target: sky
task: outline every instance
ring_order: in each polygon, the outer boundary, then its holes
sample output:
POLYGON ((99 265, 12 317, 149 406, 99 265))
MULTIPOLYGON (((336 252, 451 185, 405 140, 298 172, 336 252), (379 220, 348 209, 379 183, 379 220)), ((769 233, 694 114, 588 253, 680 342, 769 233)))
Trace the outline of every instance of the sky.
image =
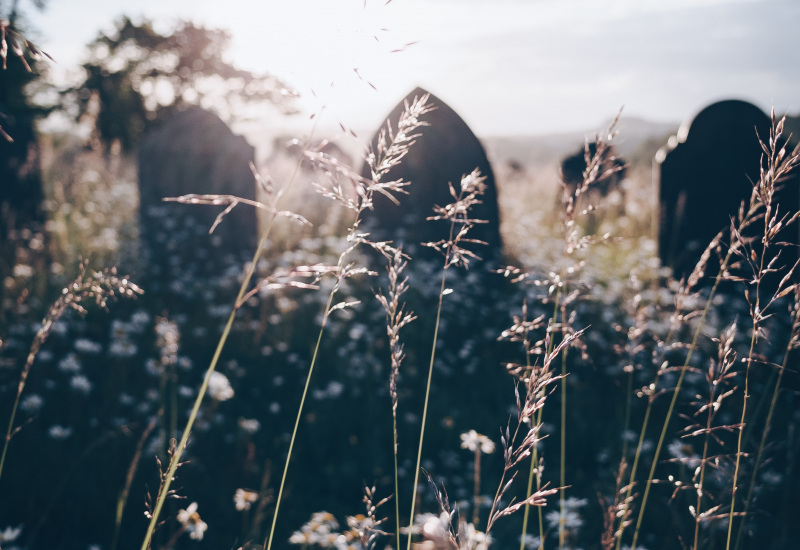
MULTIPOLYGON (((479 136, 546 134, 600 129, 622 109, 624 115, 655 121, 681 123, 715 100, 733 98, 749 100, 765 110, 800 114, 800 74, 795 56, 800 49, 800 1, 791 0, 393 0, 219 0, 50 0, 44 12, 28 9, 28 17, 41 46, 56 59, 55 73, 75 75, 89 42, 121 15, 150 18, 165 30, 181 19, 232 32, 229 60, 245 69, 276 74, 302 94, 301 106, 309 113, 324 113, 319 119, 332 127, 338 123, 371 135, 394 105, 416 86, 423 86, 454 108, 479 136)), ((290 124, 306 124, 309 117, 297 117, 290 124)), ((284 124, 273 119, 264 124, 284 124)))

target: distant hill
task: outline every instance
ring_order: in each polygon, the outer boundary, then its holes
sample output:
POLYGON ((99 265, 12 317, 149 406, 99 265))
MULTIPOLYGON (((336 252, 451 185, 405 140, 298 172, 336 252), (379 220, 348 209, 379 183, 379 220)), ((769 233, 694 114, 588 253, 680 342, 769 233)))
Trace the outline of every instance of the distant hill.
MULTIPOLYGON (((574 153, 584 142, 587 137, 591 139, 597 131, 606 131, 611 120, 604 127, 588 131, 543 135, 490 136, 480 138, 494 163, 512 161, 528 166, 546 163, 558 162, 567 155, 574 153)), ((615 142, 620 155, 627 157, 629 161, 644 161, 654 155, 658 148, 665 144, 669 136, 677 132, 680 124, 653 122, 635 117, 622 117, 616 127, 618 132, 615 142)))

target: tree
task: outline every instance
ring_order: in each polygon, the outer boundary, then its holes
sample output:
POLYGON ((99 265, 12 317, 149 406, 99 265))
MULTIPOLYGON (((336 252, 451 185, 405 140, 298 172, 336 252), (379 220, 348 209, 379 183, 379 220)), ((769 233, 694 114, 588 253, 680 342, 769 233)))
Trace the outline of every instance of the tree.
MULTIPOLYGON (((34 124, 36 118, 47 113, 47 108, 33 104, 27 91, 28 87, 38 78, 37 63, 45 53, 24 37, 15 26, 19 14, 16 0, 12 5, 8 20, 4 20, 0 9, 0 244, 4 242, 10 232, 43 220, 42 203, 43 195, 41 183, 37 141, 34 124)), ((0 8, 5 6, 0 1, 0 8)))
POLYGON ((183 22, 170 34, 160 34, 147 19, 138 24, 124 16, 110 34, 102 33, 88 46, 89 60, 83 66, 86 77, 79 85, 65 91, 65 96, 77 120, 88 115, 94 117, 98 139, 108 148, 116 139, 125 151, 131 151, 147 125, 176 110, 191 104, 214 107, 223 114, 232 114, 245 104, 266 101, 291 112, 290 100, 293 96, 279 80, 270 75, 258 75, 235 67, 222 58, 230 40, 229 32, 196 26, 189 22, 183 22))

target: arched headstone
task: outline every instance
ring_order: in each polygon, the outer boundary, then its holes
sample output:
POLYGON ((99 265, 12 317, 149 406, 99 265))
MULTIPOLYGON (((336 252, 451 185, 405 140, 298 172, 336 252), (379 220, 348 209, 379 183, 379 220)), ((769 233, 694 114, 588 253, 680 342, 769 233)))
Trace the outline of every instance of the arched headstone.
MULTIPOLYGON (((590 206, 599 207, 603 200, 613 194, 618 197, 615 203, 617 207, 613 213, 619 215, 624 213, 625 194, 623 184, 627 170, 625 161, 617 156, 613 145, 608 145, 601 153, 602 157, 595 177, 582 191, 583 198, 578 199, 576 206, 579 210, 590 206)), ((597 142, 591 142, 586 146, 582 147, 573 154, 563 158, 561 165, 561 172, 564 186, 562 198, 567 198, 575 195, 577 189, 584 181, 584 173, 587 167, 586 157, 587 147, 590 160, 597 154, 597 142)), ((594 233, 602 217, 590 212, 586 229, 588 233, 594 233)))
MULTIPOLYGON (((445 221, 425 221, 433 215, 435 205, 442 206, 454 202, 449 190, 449 182, 457 189, 463 177, 477 168, 485 178, 486 190, 480 203, 471 210, 471 216, 488 222, 475 225, 470 232, 469 237, 483 241, 488 245, 467 245, 470 249, 484 260, 499 258, 502 246, 497 193, 493 172, 486 154, 479 140, 456 112, 434 95, 430 95, 429 102, 435 109, 421 117, 426 124, 416 131, 419 135, 400 164, 392 168, 386 177, 387 181, 401 179, 411 184, 406 189, 409 195, 399 195, 400 205, 395 204, 378 193, 374 201, 374 211, 365 215, 368 229, 376 240, 389 240, 403 244, 404 250, 413 255, 429 257, 429 253, 419 245, 424 242, 434 242, 448 238, 449 226, 445 221)), ((429 92, 421 88, 416 88, 392 110, 388 117, 394 129, 406 103, 429 92)), ((361 175, 369 179, 369 167, 365 163, 361 175)), ((373 149, 377 146, 379 130, 371 141, 373 149)))
POLYGON ((254 148, 241 136, 235 135, 221 119, 212 113, 197 107, 191 107, 174 116, 143 138, 139 151, 140 233, 152 267, 179 263, 182 269, 203 273, 217 265, 225 258, 239 260, 243 253, 251 256, 257 239, 257 224, 255 208, 240 204, 217 226, 212 235, 207 233, 224 206, 190 205, 163 201, 164 198, 192 194, 213 194, 232 195, 255 201, 255 179, 250 167, 255 157, 254 148))
MULTIPOLYGON (((742 202, 748 203, 755 182, 759 180, 762 152, 759 140, 768 141, 770 133, 770 118, 756 106, 742 100, 726 100, 709 105, 696 115, 689 126, 684 126, 666 149, 659 151, 656 161, 660 163, 660 202, 659 255, 663 264, 672 267, 676 277, 689 276, 704 250, 717 233, 729 227, 731 218, 736 216, 742 202)), ((783 212, 797 211, 800 201, 800 190, 796 171, 791 179, 782 183, 776 198, 783 212)), ((797 243, 797 226, 786 230, 782 240, 797 243)), ((797 249, 784 252, 784 264, 797 257, 797 249)), ((712 270, 709 275, 717 274, 712 270)))

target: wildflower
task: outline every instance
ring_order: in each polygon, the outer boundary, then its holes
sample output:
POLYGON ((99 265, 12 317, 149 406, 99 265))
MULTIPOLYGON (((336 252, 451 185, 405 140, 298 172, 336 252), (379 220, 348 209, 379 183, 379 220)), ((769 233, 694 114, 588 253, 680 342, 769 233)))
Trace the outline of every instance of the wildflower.
POLYGON ((240 488, 236 490, 233 498, 236 510, 241 511, 245 511, 250 509, 252 503, 257 502, 259 497, 258 493, 240 488))
POLYGON ((584 524, 583 520, 576 511, 564 508, 563 512, 554 510, 549 512, 545 516, 551 528, 558 528, 559 532, 562 529, 578 529, 584 524))
POLYGON ((367 517, 362 514, 359 514, 355 516, 347 516, 346 520, 349 528, 357 533, 357 536, 360 537, 369 532, 375 528, 375 522, 373 518, 367 517))
POLYGON ((320 530, 328 532, 338 529, 339 525, 332 513, 321 511, 313 514, 308 524, 315 530, 320 530))
POLYGON ((71 436, 73 429, 70 427, 65 427, 58 425, 54 425, 49 428, 48 433, 51 438, 58 440, 62 440, 66 439, 71 436))
POLYGON ((466 528, 466 548, 473 550, 488 550, 489 546, 492 541, 490 535, 477 530, 471 522, 466 528))
POLYGON ((433 515, 429 517, 422 527, 422 532, 426 539, 437 541, 445 541, 449 539, 450 533, 450 516, 444 512, 439 516, 433 515))
POLYGON ((43 399, 40 395, 36 394, 30 394, 23 399, 20 403, 20 409, 26 413, 33 414, 39 411, 43 405, 43 399))
POLYGON ((542 545, 540 537, 527 533, 522 539, 523 544, 526 549, 533 550, 538 550, 542 545))
POLYGON ((120 339, 113 342, 109 348, 109 354, 113 356, 122 358, 135 356, 138 350, 137 346, 129 341, 120 339))
POLYGON ((135 328, 131 324, 118 320, 113 320, 111 327, 111 333, 112 341, 109 347, 109 354, 115 357, 131 357, 137 354, 137 346, 130 341, 129 334, 135 332, 135 328))
POLYGON ((238 423, 239 427, 245 432, 252 435, 256 433, 260 428, 260 422, 256 419, 248 419, 241 417, 243 418, 239 418, 238 423))
POLYGON ((192 502, 186 509, 179 510, 177 517, 183 528, 190 533, 190 538, 197 540, 202 540, 204 532, 207 530, 208 526, 200 517, 196 510, 198 506, 196 502, 192 502))
POLYGON ((461 448, 467 449, 474 452, 479 451, 486 454, 491 454, 495 448, 494 442, 486 436, 479 434, 474 430, 470 430, 469 432, 461 434, 461 448))
POLYGON ((214 399, 218 401, 225 401, 232 398, 234 396, 234 392, 227 377, 223 374, 215 371, 211 373, 208 382, 208 394, 214 399))
POLYGON ((22 531, 23 525, 20 525, 16 527, 9 526, 0 532, 0 543, 9 543, 14 541, 18 538, 22 531))
POLYGON ((343 392, 344 388, 343 384, 337 381, 332 381, 328 383, 327 391, 328 395, 333 398, 338 397, 343 392))
POLYGON ((569 497, 561 503, 566 510, 577 510, 582 507, 588 504, 588 500, 584 498, 584 499, 573 497, 569 497))
POLYGON ((674 459, 690 468, 695 468, 700 465, 700 457, 694 453, 694 449, 691 445, 680 440, 676 440, 668 445, 668 451, 674 459))
POLYGON ((154 358, 148 358, 145 362, 145 371, 152 376, 158 377, 161 376, 163 369, 162 363, 154 358))
POLYGON ((78 351, 85 353, 92 354, 99 354, 102 350, 102 346, 98 343, 86 338, 77 338, 74 343, 74 348, 78 351))
POLYGON ((58 367, 62 372, 71 373, 75 373, 80 372, 81 368, 81 364, 77 357, 75 353, 70 353, 58 363, 58 367))
POLYGON ((289 538, 289 544, 307 545, 312 542, 310 533, 305 532, 301 531, 295 531, 289 538))
POLYGON ((346 540, 345 536, 337 532, 339 525, 333 515, 324 511, 314 513, 309 521, 301 527, 300 531, 295 531, 291 536, 289 540, 290 544, 313 545, 317 545, 326 548, 345 548, 346 540))
POLYGON ((138 310, 131 315, 130 323, 130 327, 133 332, 142 332, 146 327, 150 320, 150 315, 146 311, 142 310, 138 310))
POLYGON ((70 384, 72 388, 84 394, 85 396, 89 394, 92 388, 92 384, 87 377, 81 374, 79 374, 72 377, 70 384))
POLYGON ((34 271, 32 267, 28 265, 24 264, 18 264, 14 266, 13 271, 15 277, 25 278, 29 278, 33 276, 34 271))

